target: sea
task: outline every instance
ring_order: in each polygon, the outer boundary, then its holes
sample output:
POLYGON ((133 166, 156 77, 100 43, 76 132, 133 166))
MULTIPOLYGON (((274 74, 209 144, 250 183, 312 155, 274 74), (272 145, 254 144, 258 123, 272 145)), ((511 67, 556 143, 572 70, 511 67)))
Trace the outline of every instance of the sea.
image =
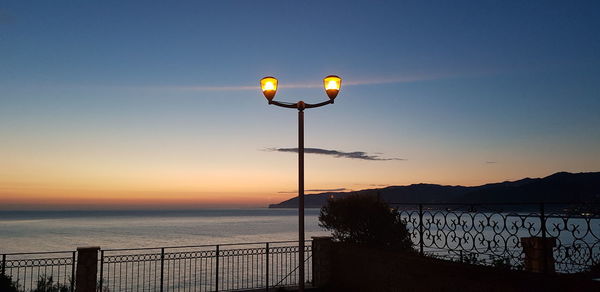
MULTIPOLYGON (((258 208, 254 209, 211 209, 189 210, 122 210, 86 211, 0 211, 0 254, 6 253, 52 251, 74 251, 77 247, 88 246, 99 246, 103 249, 205 245, 235 243, 270 242, 277 241, 298 240, 298 214, 296 209, 279 209, 258 208)), ((307 240, 314 236, 325 236, 331 233, 318 226, 319 209, 305 209, 305 232, 307 240)))

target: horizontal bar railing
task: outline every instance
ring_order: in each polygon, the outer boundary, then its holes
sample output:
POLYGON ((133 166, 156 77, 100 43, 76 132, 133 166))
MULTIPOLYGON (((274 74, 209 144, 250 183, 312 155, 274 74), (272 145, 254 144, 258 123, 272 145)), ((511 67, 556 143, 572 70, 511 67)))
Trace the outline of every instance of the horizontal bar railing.
MULTIPOLYGON (((151 248, 113 249, 101 250, 99 258, 99 283, 100 291, 231 291, 249 289, 261 289, 278 286, 294 286, 298 284, 298 241, 278 241, 276 242, 239 243, 212 245, 182 246, 151 248)), ((305 264, 308 281, 312 281, 312 261, 309 257, 305 264)), ((305 248, 307 256, 311 255, 312 246, 308 240, 305 248)))
MULTIPOLYGON (((195 245, 173 246, 152 247, 132 248, 120 248, 102 249, 105 251, 123 251, 144 250, 148 250, 164 248, 166 249, 173 248, 193 248, 212 247, 217 246, 214 244, 208 244, 204 245, 195 245)), ((231 243, 222 243, 217 245, 222 246, 234 246, 249 245, 264 244, 268 243, 272 244, 285 243, 296 243, 299 241, 286 240, 288 241, 275 241, 253 242, 231 243)), ((309 241, 311 240, 306 240, 309 241)))
MULTIPOLYGON (((274 285, 272 286, 277 287, 286 286, 286 281, 290 278, 296 278, 300 265, 297 265, 293 270, 288 273, 283 277, 274 285)), ((310 264, 312 259, 312 254, 310 254, 304 261, 305 269, 311 276, 312 274, 312 270, 311 272, 312 265, 310 264)), ((309 277, 308 283, 312 282, 311 281, 309 277)), ((288 286, 291 284, 287 284, 288 286)))
MULTIPOLYGON (((173 246, 152 248, 106 249, 98 251, 97 287, 99 292, 120 291, 229 291, 249 289, 264 289, 298 285, 298 241, 276 241, 274 242, 242 243, 232 243, 213 245, 173 246)), ((19 291, 74 291, 74 277, 76 270, 77 251, 56 252, 10 253, 2 254, 0 272, 18 284, 19 291)), ((312 282, 312 243, 308 239, 305 244, 306 259, 305 264, 307 281, 312 282)))
POLYGON ((0 274, 4 277, 13 282, 19 291, 74 291, 74 278, 76 266, 76 251, 57 251, 55 252, 33 252, 29 253, 23 252, 2 254, 0 265, 0 274))

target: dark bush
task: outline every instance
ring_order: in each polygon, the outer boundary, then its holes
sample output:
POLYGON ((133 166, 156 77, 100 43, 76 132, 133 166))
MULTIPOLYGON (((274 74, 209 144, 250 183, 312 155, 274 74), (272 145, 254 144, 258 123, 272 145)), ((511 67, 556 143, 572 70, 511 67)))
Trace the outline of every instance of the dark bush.
POLYGON ((18 292, 18 285, 17 283, 12 281, 12 277, 2 274, 0 274, 0 291, 5 292, 18 292))
POLYGON ((399 212, 395 209, 391 208, 387 203, 378 200, 376 196, 366 195, 351 195, 346 197, 335 199, 330 199, 326 206, 322 207, 319 217, 319 226, 332 231, 334 239, 343 242, 381 248, 381 247, 407 251, 413 251, 413 244, 405 224, 401 219, 399 212))
POLYGON ((55 283, 52 276, 40 276, 37 282, 37 286, 35 290, 32 290, 32 292, 68 292, 70 291, 70 287, 65 284, 55 283))

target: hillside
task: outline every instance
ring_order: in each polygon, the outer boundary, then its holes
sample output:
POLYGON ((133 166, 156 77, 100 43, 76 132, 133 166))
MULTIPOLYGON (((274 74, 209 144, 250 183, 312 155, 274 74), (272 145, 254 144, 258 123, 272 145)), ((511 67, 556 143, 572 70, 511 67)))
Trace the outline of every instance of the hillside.
MULTIPOLYGON (((600 199, 600 172, 578 173, 559 172, 543 178, 525 178, 521 180, 487 184, 479 186, 452 186, 432 184, 414 184, 406 186, 391 186, 379 189, 372 189, 350 192, 331 192, 307 195, 305 197, 305 207, 310 208, 319 208, 325 204, 329 197, 338 198, 352 194, 367 193, 379 194, 380 198, 390 203, 471 203, 542 202, 576 202, 591 201, 600 199)), ((271 204, 269 208, 297 208, 297 196, 277 204, 271 204)))

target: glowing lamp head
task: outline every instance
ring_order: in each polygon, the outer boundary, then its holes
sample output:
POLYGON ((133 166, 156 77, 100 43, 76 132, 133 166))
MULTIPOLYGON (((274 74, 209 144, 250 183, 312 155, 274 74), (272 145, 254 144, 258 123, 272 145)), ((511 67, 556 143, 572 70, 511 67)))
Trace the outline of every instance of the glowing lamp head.
POLYGON ((329 75, 323 79, 324 85, 325 90, 330 99, 334 99, 338 94, 340 90, 342 81, 340 77, 333 75, 329 75))
POLYGON ((265 77, 260 80, 261 88, 266 98, 270 101, 273 99, 276 93, 277 89, 278 81, 276 78, 268 76, 269 77, 265 77))

